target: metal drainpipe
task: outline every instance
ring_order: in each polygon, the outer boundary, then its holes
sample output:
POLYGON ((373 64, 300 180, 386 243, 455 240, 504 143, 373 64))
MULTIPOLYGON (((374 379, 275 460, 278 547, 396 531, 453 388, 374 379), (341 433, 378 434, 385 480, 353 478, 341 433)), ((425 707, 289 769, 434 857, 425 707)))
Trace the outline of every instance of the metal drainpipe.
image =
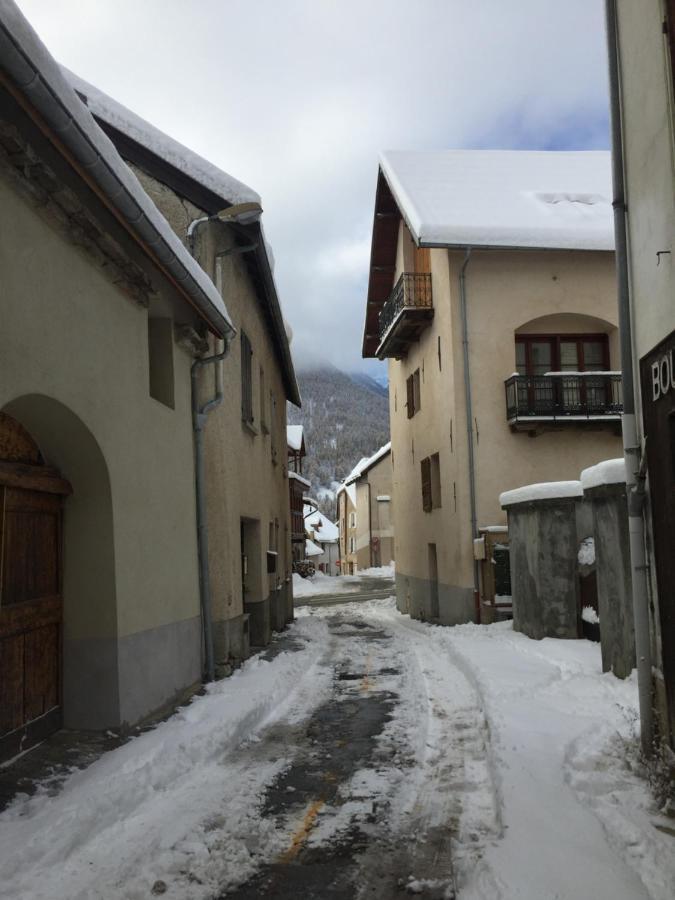
MULTIPOLYGON (((216 369, 216 392, 214 397, 200 408, 199 401, 197 376, 200 369, 208 365, 218 365, 227 355, 230 346, 226 339, 222 351, 211 356, 195 360, 191 367, 191 390, 192 418, 194 438, 197 533, 200 599, 204 643, 206 681, 215 680, 215 660, 209 570, 208 535, 206 500, 204 450, 204 429, 208 414, 223 402, 223 383, 222 370, 220 366, 216 369)), ((214 219, 212 215, 191 221, 187 234, 188 249, 195 259, 195 242, 197 227, 214 219)), ((257 247, 257 242, 249 245, 231 247, 218 255, 247 252, 257 247)))
MULTIPOLYGON (((477 537, 476 487, 475 482, 475 471, 473 427, 472 399, 469 356, 468 323, 466 288, 466 271, 471 257, 472 247, 466 247, 464 262, 460 270, 459 281, 460 307, 462 332, 465 402, 467 422, 467 440, 468 454, 471 524, 472 540, 477 537)), ((479 595, 478 563, 474 558, 473 564, 474 598, 478 615, 479 611, 478 601, 479 595)))
POLYGON ((626 207, 621 112, 620 65, 616 0, 606 0, 605 4, 609 73, 615 249, 623 393, 622 434, 626 471, 632 587, 641 728, 641 741, 643 752, 647 755, 651 754, 653 735, 652 690, 652 669, 644 517, 645 477, 641 462, 641 449, 638 437, 635 407, 634 363, 627 249, 626 207))
POLYGON ((216 376, 217 386, 215 397, 200 407, 198 393, 198 371, 208 365, 219 364, 226 356, 229 348, 226 343, 221 353, 195 360, 191 367, 192 417, 194 437, 197 533, 200 595, 204 638, 206 681, 214 681, 215 675, 214 646, 209 571, 207 512, 206 505, 204 445, 204 428, 208 414, 223 402, 222 376, 216 376))

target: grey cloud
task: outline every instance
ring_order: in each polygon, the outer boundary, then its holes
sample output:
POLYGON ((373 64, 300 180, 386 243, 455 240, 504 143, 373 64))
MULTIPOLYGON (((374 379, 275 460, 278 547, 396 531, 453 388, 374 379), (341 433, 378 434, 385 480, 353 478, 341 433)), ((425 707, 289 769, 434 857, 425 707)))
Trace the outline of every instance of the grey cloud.
POLYGON ((530 146, 549 146, 564 122, 585 143, 601 144, 606 90, 602 0, 427 0, 199 0, 102 0, 84 4, 77 0, 19 0, 22 9, 59 61, 262 194, 267 232, 275 251, 276 275, 286 315, 293 329, 295 353, 322 353, 333 363, 348 368, 364 367, 360 352, 367 270, 358 263, 369 238, 378 154, 381 149, 485 146, 486 134, 492 147, 522 145, 521 135, 530 146))

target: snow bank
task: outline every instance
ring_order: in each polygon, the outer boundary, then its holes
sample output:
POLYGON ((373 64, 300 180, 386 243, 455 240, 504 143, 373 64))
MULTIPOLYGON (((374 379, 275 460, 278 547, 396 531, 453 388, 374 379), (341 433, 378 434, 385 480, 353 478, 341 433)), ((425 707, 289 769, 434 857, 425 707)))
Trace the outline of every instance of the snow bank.
POLYGON ((358 570, 358 577, 369 577, 394 578, 395 574, 395 564, 393 560, 386 566, 374 567, 358 570))
POLYGON ((501 493, 499 498, 501 507, 506 507, 520 503, 539 500, 558 499, 572 497, 581 497, 583 493, 580 481, 558 481, 560 482, 538 483, 529 485, 501 493))
POLYGON ((350 575, 328 576, 321 572, 317 572, 314 576, 303 578, 297 573, 293 573, 293 594, 295 598, 314 596, 322 594, 334 594, 359 590, 359 577, 350 575))
POLYGON ((20 796, 0 817, 0 890, 4 900, 83 900, 98 898, 146 899, 157 878, 176 883, 166 895, 174 900, 207 900, 232 880, 241 880, 256 867, 259 854, 274 855, 278 841, 274 825, 254 816, 256 799, 264 786, 288 761, 282 757, 264 765, 251 765, 251 752, 235 753, 243 741, 255 741, 256 730, 282 716, 298 720, 330 691, 332 673, 320 665, 329 639, 324 622, 301 619, 294 627, 299 646, 298 652, 279 654, 271 663, 254 657, 228 679, 209 685, 205 696, 196 698, 167 721, 70 776, 57 796, 49 796, 47 784, 33 797, 20 796))
POLYGON ((399 621, 406 628, 426 636, 429 660, 442 655, 459 667, 476 690, 476 715, 487 716, 498 818, 504 829, 477 859, 474 853, 465 864, 466 845, 455 856, 459 893, 463 900, 537 900, 541 898, 615 900, 671 900, 675 894, 675 856, 672 851, 672 821, 655 811, 645 784, 632 769, 632 756, 628 749, 637 712, 637 683, 635 673, 624 681, 601 671, 600 645, 588 641, 548 639, 534 641, 514 631, 510 622, 486 626, 466 625, 447 628, 416 622, 395 612, 390 603, 371 602, 371 613, 386 622, 399 621))
POLYGON ((584 491, 603 485, 619 483, 625 483, 626 479, 625 461, 623 457, 615 459, 603 461, 582 471, 580 477, 582 487, 584 491))

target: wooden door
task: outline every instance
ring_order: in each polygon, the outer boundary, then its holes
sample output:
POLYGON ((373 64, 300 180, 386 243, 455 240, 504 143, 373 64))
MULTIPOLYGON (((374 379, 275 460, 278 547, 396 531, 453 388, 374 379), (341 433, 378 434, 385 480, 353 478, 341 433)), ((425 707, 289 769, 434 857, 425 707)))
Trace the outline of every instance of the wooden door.
MULTIPOLYGON (((63 615, 61 579, 61 521, 62 495, 70 490, 68 484, 40 462, 17 462, 15 453, 0 459, 0 755, 5 756, 59 728, 61 723, 61 635, 63 615)), ((0 430, 11 428, 16 438, 16 423, 4 416, 0 420, 0 430)), ((0 451, 4 448, 0 433, 0 451)))

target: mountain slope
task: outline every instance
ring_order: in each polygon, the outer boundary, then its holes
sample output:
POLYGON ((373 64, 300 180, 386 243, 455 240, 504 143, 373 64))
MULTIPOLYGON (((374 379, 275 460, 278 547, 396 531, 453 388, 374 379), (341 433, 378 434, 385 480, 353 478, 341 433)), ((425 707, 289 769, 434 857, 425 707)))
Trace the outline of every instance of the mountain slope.
POLYGON ((335 504, 332 496, 336 482, 341 482, 361 458, 370 456, 389 440, 388 394, 377 382, 364 375, 351 376, 326 363, 319 367, 298 371, 297 375, 303 402, 302 410, 288 405, 288 423, 304 425, 307 454, 303 464, 303 474, 312 481, 311 494, 318 499, 325 493, 321 506, 324 514, 335 517, 335 504))

